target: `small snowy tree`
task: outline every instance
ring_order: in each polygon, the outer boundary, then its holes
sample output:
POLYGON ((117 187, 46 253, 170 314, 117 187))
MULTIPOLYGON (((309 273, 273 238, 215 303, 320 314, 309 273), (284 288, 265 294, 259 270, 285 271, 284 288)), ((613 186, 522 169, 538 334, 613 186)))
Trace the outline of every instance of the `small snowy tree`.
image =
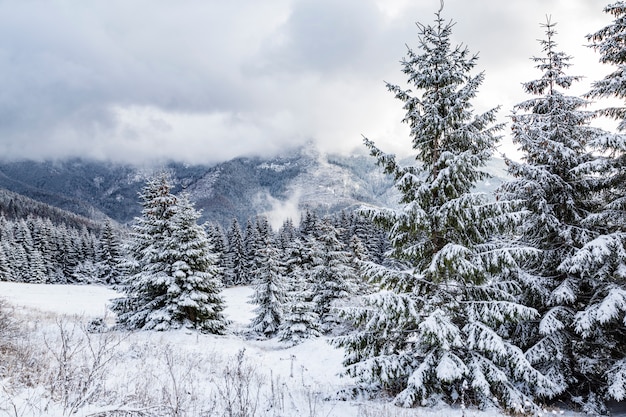
POLYGON ((120 268, 120 264, 124 258, 121 240, 110 222, 106 221, 99 237, 99 248, 97 256, 97 274, 99 279, 103 282, 109 284, 114 284, 118 283, 122 272, 120 268))
POLYGON ((280 340, 291 345, 296 345, 307 339, 321 336, 319 320, 319 316, 316 312, 310 285, 306 280, 301 268, 296 265, 291 271, 287 277, 287 301, 284 310, 284 316, 278 334, 280 340))
POLYGON ((319 316, 316 312, 310 285, 307 281, 305 272, 310 265, 302 258, 309 258, 306 246, 298 235, 297 231, 293 225, 291 220, 287 220, 280 229, 278 236, 281 252, 281 262, 285 269, 286 297, 283 320, 280 327, 278 335, 280 340, 291 345, 295 345, 309 338, 320 336, 319 316))
POLYGON ((239 223, 235 217, 232 222, 227 234, 227 246, 224 255, 224 263, 225 267, 224 276, 224 283, 229 286, 243 284, 246 279, 245 276, 245 255, 243 239, 239 223))
POLYGON ((370 263, 365 273, 381 287, 379 291, 363 298, 364 305, 344 310, 344 316, 358 328, 355 333, 335 339, 335 343, 346 348, 347 373, 395 394, 397 403, 406 406, 431 404, 438 401, 460 402, 463 394, 465 401, 485 406, 495 404, 516 411, 534 400, 526 395, 525 388, 530 384, 549 386, 549 382, 531 366, 521 350, 508 339, 507 329, 511 324, 533 318, 537 311, 519 304, 516 257, 524 253, 500 243, 497 236, 512 226, 519 216, 508 201, 489 201, 486 195, 471 192, 477 182, 489 176, 482 168, 493 153, 501 126, 494 125, 496 109, 474 115, 471 102, 483 80, 483 74, 471 75, 477 59, 463 46, 451 46, 452 22, 446 23, 438 11, 433 26, 418 25, 420 54, 409 48, 402 65, 409 82, 421 95, 388 83, 388 88, 404 106, 417 165, 401 167, 393 155, 385 154, 366 138, 366 145, 388 174, 393 175, 401 195, 402 209, 369 210, 369 215, 389 233, 394 261, 389 267, 370 263))
POLYGON ((119 287, 125 296, 112 301, 111 309, 118 314, 118 321, 122 326, 133 329, 153 329, 162 324, 164 319, 161 313, 166 301, 169 281, 168 276, 171 271, 171 264, 168 260, 166 246, 172 232, 171 220, 175 213, 176 207, 176 198, 171 192, 172 187, 170 178, 167 173, 163 173, 148 179, 140 195, 142 202, 142 216, 135 219, 128 245, 128 254, 134 259, 136 272, 125 279, 119 287))
POLYGON ((283 311, 285 307, 286 299, 286 291, 284 269, 280 262, 280 254, 269 239, 267 239, 264 248, 260 249, 258 255, 259 261, 256 268, 253 272, 254 279, 253 283, 255 290, 250 302, 257 305, 254 311, 256 315, 252 320, 251 326, 252 330, 268 337, 274 336, 278 331, 283 319, 283 311))
POLYGON ((184 326, 219 334, 224 332, 227 323, 222 314, 223 302, 219 296, 220 284, 219 270, 214 265, 215 261, 205 231, 196 223, 199 216, 185 195, 179 201, 171 192, 171 184, 168 174, 161 174, 156 177, 149 179, 141 195, 143 202, 142 217, 138 218, 133 226, 129 251, 136 261, 138 272, 128 278, 121 287, 126 296, 112 301, 112 309, 118 313, 118 321, 127 328, 150 330, 164 330, 184 326))
POLYGON ((311 255, 313 262, 312 268, 307 271, 307 278, 310 284, 317 313, 321 321, 321 328, 324 333, 329 332, 335 328, 339 322, 338 318, 333 309, 333 303, 337 300, 348 297, 356 292, 356 272, 351 263, 350 253, 345 250, 340 240, 338 230, 327 220, 319 222, 317 238, 309 238, 311 255))
POLYGON ((221 271, 217 265, 217 256, 213 251, 208 237, 203 227, 197 224, 200 214, 193 206, 187 195, 183 194, 177 200, 177 210, 172 219, 172 234, 166 245, 172 264, 171 282, 168 289, 169 304, 166 308, 171 318, 172 327, 184 326, 215 334, 223 334, 228 323, 223 314, 224 302, 219 294, 222 287, 221 271))

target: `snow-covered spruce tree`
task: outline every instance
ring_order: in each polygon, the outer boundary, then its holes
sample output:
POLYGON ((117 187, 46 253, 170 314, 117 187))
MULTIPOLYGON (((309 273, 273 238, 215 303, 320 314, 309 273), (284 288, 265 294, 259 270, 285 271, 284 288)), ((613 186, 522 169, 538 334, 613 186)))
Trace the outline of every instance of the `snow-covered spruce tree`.
POLYGON ((588 412, 604 412, 604 400, 608 399, 606 379, 617 358, 624 359, 623 340, 624 329, 623 317, 626 301, 621 269, 624 261, 623 238, 609 239, 603 235, 605 226, 597 222, 597 210, 601 208, 603 181, 595 172, 602 164, 589 150, 590 144, 614 136, 589 125, 595 113, 585 110, 588 102, 582 98, 562 93, 582 77, 566 75, 571 57, 557 50, 555 25, 549 21, 545 24, 546 36, 541 42, 543 55, 534 59, 543 75, 539 79, 524 83, 524 90, 535 97, 516 105, 512 118, 513 140, 523 153, 522 162, 507 161, 509 172, 516 179, 502 186, 503 196, 523 200, 527 213, 519 230, 522 242, 537 249, 538 255, 528 259, 523 276, 526 284, 525 304, 537 308, 541 319, 518 328, 516 332, 520 345, 528 349, 526 355, 532 363, 554 382, 557 388, 553 393, 536 390, 539 395, 579 402, 588 412))
POLYGON ((356 294, 363 294, 370 293, 371 289, 369 283, 364 279, 364 275, 366 263, 370 261, 369 255, 365 246, 356 234, 354 235, 350 241, 349 245, 350 253, 350 261, 357 278, 355 283, 356 285, 356 294))
POLYGON ((388 84, 388 89, 403 103, 417 164, 406 167, 400 166, 393 155, 385 154, 366 138, 365 143, 387 174, 393 175, 401 195, 402 209, 370 210, 369 215, 389 232, 394 267, 370 264, 365 272, 382 290, 363 298, 364 306, 344 310, 343 316, 357 327, 354 333, 335 339, 333 343, 346 348, 346 373, 395 395, 396 403, 405 406, 432 404, 442 400, 450 403, 464 401, 482 406, 496 404, 507 409, 519 411, 527 404, 533 408, 533 398, 526 395, 526 386, 537 385, 548 391, 551 383, 531 366, 521 350, 510 341, 507 333, 508 325, 535 317, 536 311, 517 303, 518 292, 516 256, 522 254, 516 248, 503 245, 497 239, 498 233, 512 226, 519 215, 507 201, 490 201, 487 196, 471 192, 478 181, 488 176, 482 169, 500 138, 495 134, 502 126, 494 124, 496 109, 475 116, 471 102, 483 80, 483 74, 471 75, 477 59, 464 46, 451 46, 452 22, 445 22, 439 10, 433 26, 418 24, 420 53, 409 48, 402 67, 415 91, 388 84))
POLYGON ((13 275, 9 263, 9 259, 6 253, 4 244, 0 244, 0 281, 13 281, 13 275))
POLYGON ((319 220, 318 216, 316 212, 309 209, 306 209, 304 213, 301 213, 301 218, 299 228, 300 233, 303 237, 308 236, 315 235, 318 227, 319 220))
POLYGON ((56 243, 53 237, 53 226, 49 219, 43 219, 39 217, 28 217, 29 228, 32 230, 32 235, 34 246, 41 254, 45 270, 44 273, 47 281, 49 281, 54 272, 55 265, 54 264, 53 255, 56 250, 56 243))
POLYGON ((245 267, 245 256, 243 239, 238 220, 234 218, 227 233, 227 247, 224 256, 225 271, 224 272, 224 283, 228 286, 240 285, 244 283, 245 267))
POLYGON ((302 269, 295 263, 286 276, 287 290, 286 296, 287 300, 285 306, 283 320, 279 329, 278 337, 282 341, 289 344, 294 345, 298 344, 309 338, 317 337, 321 335, 320 329, 319 316, 316 312, 311 286, 307 281, 302 269))
POLYGON ((98 279, 107 284, 115 284, 119 281, 121 273, 119 266, 124 257, 122 247, 122 243, 111 223, 107 221, 104 225, 99 238, 99 248, 97 256, 97 265, 98 279))
POLYGON ((15 243, 23 247, 26 254, 28 267, 23 270, 23 279, 25 282, 38 283, 43 283, 46 281, 45 268, 41 254, 35 247, 31 232, 25 219, 21 219, 15 223, 14 233, 15 243))
MULTIPOLYGON (((614 21, 610 24, 596 32, 587 36, 591 47, 600 53, 600 62, 616 66, 616 70, 599 80, 594 82, 588 96, 596 98, 610 98, 614 97, 626 101, 626 1, 618 1, 605 7, 604 12, 614 16, 614 21)), ((626 132, 626 107, 610 107, 599 111, 599 113, 619 121, 618 130, 626 132)))
POLYGON ((293 243, 298 237, 298 233, 294 225, 292 220, 288 217, 283 223, 278 231, 276 238, 276 245, 280 251, 284 251, 291 247, 293 243))
MULTIPOLYGON (((578 337, 571 341, 575 366, 575 378, 568 390, 575 399, 582 400, 586 410, 595 413, 605 411, 604 404, 607 400, 626 400, 626 351, 624 347, 626 300, 626 137, 623 133, 626 128, 626 107, 613 107, 600 110, 596 113, 618 120, 620 134, 610 134, 596 131, 586 137, 587 148, 596 152, 590 171, 595 200, 599 203, 580 223, 591 231, 583 246, 562 262, 558 270, 578 278, 580 284, 575 289, 571 304, 572 326, 578 337)), ((588 37, 592 47, 601 54, 600 62, 616 65, 617 69, 601 80, 594 82, 587 96, 591 98, 611 98, 626 99, 626 2, 620 1, 607 6, 604 10, 615 17, 615 21, 588 37)))
POLYGON ((128 255, 135 261, 135 274, 125 278, 119 288, 126 296, 112 300, 111 308, 118 314, 118 321, 122 326, 133 329, 152 329, 165 327, 162 310, 166 303, 169 280, 168 276, 171 271, 171 263, 168 258, 166 247, 172 232, 172 218, 176 211, 176 198, 171 192, 171 180, 168 174, 164 172, 148 179, 140 195, 142 202, 142 216, 135 219, 127 246, 128 255))
POLYGON ((257 216, 254 221, 250 220, 246 229, 246 235, 244 239, 244 249, 246 261, 245 271, 246 279, 245 284, 250 284, 254 282, 255 278, 255 272, 260 268, 264 268, 263 262, 266 260, 265 256, 262 252, 267 246, 267 242, 274 242, 274 237, 269 222, 265 216, 257 216))
POLYGON ((228 243, 227 242, 226 236, 222 228, 219 224, 215 224, 205 223, 203 226, 206 230, 210 245, 213 247, 213 252, 217 255, 216 265, 221 269, 222 273, 223 280, 226 273, 226 252, 228 243))
POLYGON ((320 319, 321 330, 325 333, 332 331, 339 322, 337 315, 333 310, 335 300, 348 297, 356 292, 356 272, 352 265, 350 253, 344 247, 339 238, 339 232, 327 218, 318 224, 317 238, 307 240, 310 244, 309 249, 312 260, 312 267, 306 272, 307 280, 311 285, 316 311, 320 319))
POLYGON ((168 256, 172 263, 166 310, 172 327, 184 326, 215 334, 222 334, 226 331, 227 321, 222 312, 224 308, 224 302, 219 294, 222 287, 222 272, 217 265, 217 256, 214 252, 208 237, 203 227, 197 224, 200 214, 189 200, 188 195, 184 194, 177 199, 177 209, 172 219, 172 233, 166 245, 168 256))
POLYGON ((256 226, 256 219, 249 218, 246 225, 245 231, 243 234, 243 254, 244 258, 243 265, 243 273, 242 275, 244 280, 242 284, 247 285, 251 283, 253 279, 252 274, 256 266, 257 257, 258 251, 265 245, 261 238, 259 230, 256 226))
MULTIPOLYGON (((595 224, 603 224, 607 227, 606 232, 624 232, 626 228, 626 134, 626 106, 601 109, 599 114, 613 118, 619 122, 618 129, 621 134, 615 135, 602 135, 592 138, 589 143, 590 147, 597 151, 600 156, 597 160, 596 170, 604 181, 600 182, 604 207, 595 224)), ((619 1, 606 7, 604 11, 616 17, 613 23, 593 34, 587 37, 592 42, 591 46, 601 54, 600 62, 617 66, 616 70, 608 75, 602 80, 594 82, 591 90, 587 95, 592 98, 617 98, 626 101, 626 2, 619 1)))
POLYGON ((280 327, 278 335, 280 340, 291 345, 295 345, 309 338, 320 336, 319 317, 316 312, 310 285, 306 280, 305 271, 309 269, 310 264, 307 247, 289 218, 280 229, 277 238, 281 254, 281 262, 285 269, 286 295, 287 300, 284 309, 283 321, 280 327))
POLYGON ((118 320, 121 325, 131 329, 162 330, 186 326, 213 333, 223 333, 227 322, 222 315, 223 303, 218 294, 220 289, 219 277, 208 240, 204 231, 196 222, 199 216, 186 197, 179 199, 172 195, 170 178, 165 172, 148 180, 141 194, 143 202, 142 216, 136 219, 128 248, 137 265, 137 272, 126 279, 121 288, 126 297, 113 300, 112 308, 118 315, 118 320))
POLYGON ((287 291, 284 273, 284 268, 281 264, 280 259, 280 253, 274 246, 270 239, 266 239, 265 247, 258 250, 256 268, 252 272, 252 276, 254 277, 253 284, 255 291, 250 300, 251 303, 257 305, 254 311, 256 315, 252 320, 251 325, 251 329, 267 337, 272 337, 277 333, 283 320, 283 312, 287 298, 287 291))

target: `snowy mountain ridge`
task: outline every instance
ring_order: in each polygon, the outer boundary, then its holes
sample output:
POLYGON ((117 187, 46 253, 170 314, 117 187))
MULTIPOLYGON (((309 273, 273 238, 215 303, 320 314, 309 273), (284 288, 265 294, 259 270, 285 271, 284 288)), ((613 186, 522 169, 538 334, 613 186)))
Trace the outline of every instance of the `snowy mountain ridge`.
MULTIPOLYGON (((235 217, 242 223, 251 217, 262 214, 275 219, 290 217, 297 223, 301 209, 310 208, 324 214, 362 205, 396 206, 397 194, 392 181, 376 164, 374 158, 364 155, 326 155, 308 147, 303 148, 273 158, 243 157, 208 166, 171 163, 158 167, 136 167, 96 161, 76 160, 39 162, 27 161, 0 163, 0 187, 50 205, 88 217, 98 212, 99 220, 105 215, 123 224, 130 223, 140 212, 138 194, 146 179, 157 170, 166 169, 172 173, 176 193, 184 190, 203 213, 202 221, 227 224, 235 217)), ((503 161, 495 158, 487 168, 494 178, 478 186, 479 190, 490 192, 498 186, 506 175, 503 161)))

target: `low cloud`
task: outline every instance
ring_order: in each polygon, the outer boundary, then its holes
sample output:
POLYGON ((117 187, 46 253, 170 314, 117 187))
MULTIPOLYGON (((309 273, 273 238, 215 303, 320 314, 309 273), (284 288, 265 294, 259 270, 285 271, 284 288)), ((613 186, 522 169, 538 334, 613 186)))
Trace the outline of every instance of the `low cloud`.
POLYGON ((296 227, 299 224, 301 212, 299 205, 300 202, 301 192, 297 190, 286 199, 282 201, 275 198, 268 194, 266 198, 271 204, 271 209, 264 214, 267 218, 270 224, 275 231, 281 227, 285 220, 291 219, 296 227))
MULTIPOLYGON (((0 155, 6 159, 47 159, 77 156, 137 163, 167 159, 196 163, 211 163, 241 155, 271 155, 313 138, 325 152, 348 152, 361 147, 362 133, 388 152, 402 153, 409 147, 408 128, 400 123, 403 115, 402 105, 386 91, 383 80, 403 85, 405 79, 399 63, 409 45, 416 48, 417 32, 414 22, 431 23, 440 4, 397 0, 284 0, 221 2, 190 0, 184 2, 107 0, 52 2, 41 0, 9 0, 0 2, 0 155)), ((597 64, 598 56, 585 46, 585 36, 611 21, 594 1, 532 0, 521 2, 446 0, 443 16, 456 21, 454 39, 480 55, 476 71, 486 71, 486 80, 475 103, 479 112, 502 104, 500 117, 503 122, 514 104, 526 98, 520 84, 539 76, 529 58, 542 52, 536 40, 544 36, 541 25, 548 13, 557 23, 559 47, 574 57, 571 73, 588 76, 575 93, 584 92, 590 82, 610 71, 597 64)))

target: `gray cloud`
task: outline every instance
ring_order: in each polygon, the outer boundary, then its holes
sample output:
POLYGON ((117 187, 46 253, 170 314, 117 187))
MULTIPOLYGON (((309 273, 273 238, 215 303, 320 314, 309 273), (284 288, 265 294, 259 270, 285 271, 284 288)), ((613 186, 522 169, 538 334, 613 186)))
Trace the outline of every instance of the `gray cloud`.
MULTIPOLYGON (((0 0, 0 154, 6 158, 54 158, 82 156, 131 162, 168 158, 194 162, 212 162, 244 154, 271 154, 314 138, 322 149, 346 152, 360 147, 362 133, 396 153, 408 145, 406 127, 401 125, 402 109, 384 88, 383 80, 401 84, 405 80, 398 63, 405 52, 405 43, 415 47, 417 36, 414 22, 431 23, 440 2, 416 2, 405 0, 241 0, 230 2, 199 0, 176 2, 161 0, 108 0, 51 2, 44 0, 0 0)), ((598 29, 609 21, 594 0, 532 0, 521 2, 447 0, 443 15, 457 21, 454 38, 480 54, 479 70, 485 69, 487 77, 477 104, 484 109, 503 104, 503 119, 513 104, 524 98, 519 84, 535 76, 529 57, 540 52, 536 40, 544 35, 539 25, 549 13, 559 24, 559 42, 565 51, 575 56, 573 72, 597 78, 609 70, 595 65, 597 58, 585 45, 584 35, 598 29)))
POLYGON ((339 2, 331 0, 301 0, 294 3, 288 19, 267 41, 264 50, 260 50, 260 70, 277 73, 288 72, 316 72, 325 74, 348 70, 359 70, 361 65, 365 63, 362 58, 382 30, 382 15, 372 1, 346 0, 339 2))

